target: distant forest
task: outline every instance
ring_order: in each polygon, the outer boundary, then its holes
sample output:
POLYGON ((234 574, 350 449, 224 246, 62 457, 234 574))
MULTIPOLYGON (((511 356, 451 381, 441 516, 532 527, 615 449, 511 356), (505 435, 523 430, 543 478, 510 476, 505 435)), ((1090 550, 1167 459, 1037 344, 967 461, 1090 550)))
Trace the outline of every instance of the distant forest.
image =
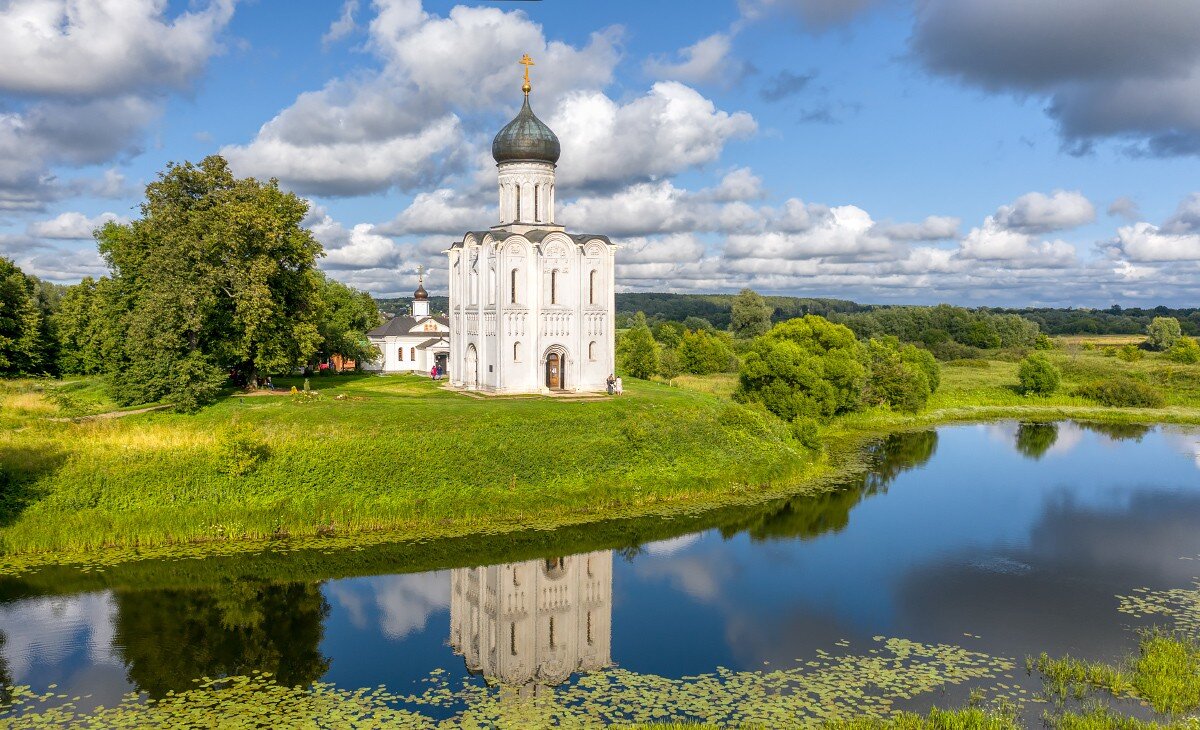
MULTIPOLYGON (((1037 323, 1041 331, 1048 334, 1143 334, 1153 317, 1173 317, 1179 320, 1185 334, 1200 335, 1200 308, 1170 308, 1161 306, 1151 309, 1113 307, 1105 309, 1065 308, 1009 308, 981 307, 977 311, 995 314, 1014 314, 1037 323)), ((701 317, 720 329, 728 329, 734 294, 617 293, 616 298, 619 326, 639 311, 644 313, 650 321, 683 321, 689 317, 701 317)), ((825 317, 906 308, 900 305, 863 305, 848 300, 778 296, 765 296, 765 301, 774 308, 773 321, 782 321, 807 314, 817 314, 825 317)), ((389 315, 408 314, 411 297, 376 299, 381 311, 389 315)), ((430 296, 431 311, 445 313, 448 308, 448 298, 444 296, 430 296)))

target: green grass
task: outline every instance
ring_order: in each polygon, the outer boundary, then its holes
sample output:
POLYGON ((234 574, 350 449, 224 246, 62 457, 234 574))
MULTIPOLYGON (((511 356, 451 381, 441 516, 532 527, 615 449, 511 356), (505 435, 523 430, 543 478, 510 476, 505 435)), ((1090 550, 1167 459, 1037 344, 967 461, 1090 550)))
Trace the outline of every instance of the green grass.
POLYGON ((792 443, 785 428, 767 415, 711 396, 649 383, 630 382, 624 397, 582 403, 548 399, 475 399, 441 390, 427 379, 412 376, 311 378, 318 395, 230 397, 194 416, 158 412, 113 419, 61 422, 50 393, 10 383, 2 397, 8 427, 0 435, 0 545, 7 554, 43 551, 83 551, 108 545, 147 546, 176 542, 332 534, 389 530, 416 537, 556 526, 568 521, 645 513, 663 505, 699 503, 732 493, 759 494, 812 471, 813 460, 792 443), (251 469, 233 468, 228 435, 233 425, 259 439, 266 457, 251 469))
POLYGON ((682 376, 671 386, 628 379, 625 397, 579 402, 539 397, 476 399, 443 390, 424 377, 333 376, 310 378, 315 395, 285 393, 301 379, 277 379, 281 394, 228 398, 192 417, 157 411, 118 418, 78 418, 116 409, 96 379, 6 381, 0 386, 0 552, 10 564, 15 556, 41 554, 41 564, 79 559, 99 547, 139 551, 189 542, 222 545, 266 539, 386 533, 390 539, 418 539, 560 527, 615 518, 691 512, 818 489, 840 470, 855 468, 858 445, 879 434, 951 422, 1007 418, 1042 420, 1071 418, 1123 423, 1200 423, 1200 366, 1178 365, 1153 356, 1131 364, 1074 346, 1050 353, 1064 373, 1064 389, 1049 397, 1025 397, 1015 390, 1018 353, 1001 353, 992 360, 944 366, 942 387, 919 415, 874 409, 841 417, 821 430, 825 451, 819 458, 801 448, 777 419, 730 401, 735 375, 682 376), (1070 393, 1079 385, 1123 373, 1150 383, 1167 395, 1163 408, 1107 408, 1070 393))
POLYGON ((1047 691, 1054 697, 1083 699, 1096 689, 1102 689, 1116 697, 1135 697, 1146 701, 1156 712, 1176 716, 1200 711, 1200 640, 1180 634, 1169 634, 1157 630, 1144 633, 1140 640, 1138 654, 1117 665, 1087 661, 1069 657, 1054 659, 1043 653, 1039 658, 1026 660, 1028 668, 1037 670, 1043 675, 1047 691))

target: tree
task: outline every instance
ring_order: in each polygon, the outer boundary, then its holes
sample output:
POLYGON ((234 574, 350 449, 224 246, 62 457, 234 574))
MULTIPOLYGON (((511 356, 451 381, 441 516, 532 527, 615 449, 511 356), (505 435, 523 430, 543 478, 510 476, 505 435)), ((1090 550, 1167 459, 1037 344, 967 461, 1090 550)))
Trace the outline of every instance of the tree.
POLYGON ((901 411, 916 412, 925 406, 931 393, 930 383, 923 367, 905 362, 901 355, 899 341, 893 337, 869 340, 866 349, 869 365, 869 373, 863 400, 870 405, 885 405, 901 411))
POLYGON ((724 340, 720 334, 701 331, 685 331, 678 347, 680 366, 684 372, 701 375, 728 371, 736 369, 736 358, 729 343, 724 340))
POLYGON ((658 374, 662 377, 666 378, 669 384, 673 384, 673 380, 683 372, 679 355, 677 349, 666 347, 660 347, 659 354, 659 370, 658 374))
POLYGON ((931 394, 937 392, 941 382, 940 367, 934 355, 929 351, 910 344, 901 346, 899 351, 901 360, 905 363, 922 371, 926 378, 931 394))
POLYGON ((1061 383, 1061 371, 1042 352, 1035 352, 1022 360, 1019 366, 1018 374, 1020 391, 1026 395, 1049 395, 1057 391, 1061 383))
POLYGON ((104 373, 107 363, 117 357, 121 337, 111 324, 120 317, 120 312, 110 312, 110 305, 115 303, 112 280, 102 276, 98 281, 86 276, 79 284, 66 288, 53 319, 59 345, 59 368, 62 373, 83 375, 104 373))
POLYGON ((643 313, 639 312, 633 319, 631 328, 620 335, 616 346, 617 364, 623 372, 635 378, 648 379, 659 370, 658 348, 643 313))
POLYGON ((382 318, 374 301, 368 293, 353 289, 322 274, 318 274, 320 282, 317 295, 319 306, 317 327, 321 340, 318 353, 326 358, 337 354, 359 363, 372 360, 379 356, 379 350, 367 340, 366 332, 380 324, 382 318))
POLYGON ((713 331, 716 329, 710 321, 702 317, 694 316, 689 316, 682 322, 682 327, 687 330, 698 331, 713 331))
POLYGON ((1172 317, 1155 317, 1147 327, 1148 343, 1151 348, 1160 351, 1168 350, 1182 335, 1180 322, 1172 317))
POLYGON ((231 369, 252 385, 260 372, 283 372, 307 360, 319 346, 317 291, 321 281, 314 268, 322 249, 311 233, 300 225, 308 210, 307 201, 279 189, 277 180, 234 179, 223 157, 210 156, 198 163, 171 164, 147 188, 140 219, 127 224, 108 223, 96 233, 100 250, 113 272, 113 297, 121 340, 120 352, 109 368, 114 397, 122 404, 166 400, 187 411, 211 401, 231 369))
POLYGON ((0 373, 8 375, 38 374, 48 370, 46 347, 46 327, 43 309, 39 300, 37 280, 27 275, 10 260, 0 257, 0 373))
POLYGON ((860 408, 867 373, 864 354, 852 331, 814 314, 777 324, 765 335, 754 340, 742 364, 735 398, 742 402, 756 402, 790 423, 798 416, 824 419, 860 408))
POLYGON ((731 322, 730 329, 737 338, 752 338, 766 334, 771 327, 771 318, 773 311, 761 295, 747 288, 741 291, 733 301, 731 313, 731 322))

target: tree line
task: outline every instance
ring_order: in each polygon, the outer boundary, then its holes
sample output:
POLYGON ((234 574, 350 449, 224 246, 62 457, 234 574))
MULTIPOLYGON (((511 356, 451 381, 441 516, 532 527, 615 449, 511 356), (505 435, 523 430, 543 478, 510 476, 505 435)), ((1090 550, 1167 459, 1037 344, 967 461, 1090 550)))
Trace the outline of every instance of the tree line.
POLYGON ((125 225, 111 221, 95 232, 96 243, 112 274, 68 287, 49 285, 21 272, 12 262, 0 258, 0 373, 8 375, 103 374, 113 397, 121 405, 163 401, 191 411, 212 400, 229 381, 253 386, 262 375, 283 373, 335 354, 358 360, 376 355, 364 334, 382 320, 370 296, 325 277, 315 266, 323 247, 301 223, 308 211, 307 201, 280 189, 277 180, 235 179, 223 158, 211 155, 198 163, 171 164, 147 187, 139 218, 125 225))

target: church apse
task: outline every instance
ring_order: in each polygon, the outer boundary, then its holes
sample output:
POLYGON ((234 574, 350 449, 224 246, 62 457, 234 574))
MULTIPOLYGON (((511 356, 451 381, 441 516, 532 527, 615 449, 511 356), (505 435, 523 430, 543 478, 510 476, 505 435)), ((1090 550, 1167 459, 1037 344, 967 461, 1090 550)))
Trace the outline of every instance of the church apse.
POLYGON ((522 694, 537 694, 541 688, 565 683, 574 673, 601 670, 611 663, 612 551, 598 551, 566 557, 535 560, 483 567, 454 569, 451 574, 450 643, 456 653, 461 655, 469 671, 520 690, 522 694))

